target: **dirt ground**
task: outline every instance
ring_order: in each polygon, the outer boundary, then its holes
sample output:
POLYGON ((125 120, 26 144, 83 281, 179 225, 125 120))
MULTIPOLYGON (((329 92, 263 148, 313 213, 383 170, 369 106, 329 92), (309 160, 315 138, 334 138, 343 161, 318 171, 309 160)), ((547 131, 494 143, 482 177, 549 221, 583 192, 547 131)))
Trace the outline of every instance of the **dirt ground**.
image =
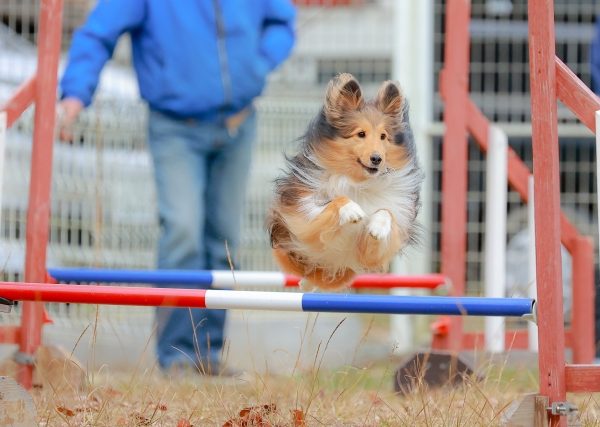
MULTIPOLYGON (((388 358, 363 367, 346 367, 329 371, 320 370, 318 359, 312 369, 295 372, 289 376, 244 373, 235 377, 208 376, 183 371, 169 377, 154 370, 110 373, 102 370, 81 375, 79 386, 72 386, 75 376, 59 375, 38 385, 31 391, 36 408, 38 425, 43 426, 253 426, 490 426, 501 425, 513 403, 523 395, 537 390, 536 369, 516 368, 500 361, 493 361, 480 367, 477 375, 466 377, 461 385, 430 389, 416 378, 415 387, 410 393, 400 394, 394 392, 394 379, 399 360, 388 358)), ((600 394, 569 395, 569 401, 577 405, 579 412, 575 425, 600 427, 600 394)), ((56 365, 52 374, 62 371, 56 365)))

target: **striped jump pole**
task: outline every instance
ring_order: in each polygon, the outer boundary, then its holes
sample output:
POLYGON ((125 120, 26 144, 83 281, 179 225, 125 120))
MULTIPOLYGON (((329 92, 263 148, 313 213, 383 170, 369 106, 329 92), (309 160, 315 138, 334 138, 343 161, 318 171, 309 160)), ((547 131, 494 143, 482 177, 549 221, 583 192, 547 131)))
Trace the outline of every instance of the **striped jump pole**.
MULTIPOLYGON (((214 288, 255 287, 271 288, 276 287, 298 287, 300 277, 277 272, 234 271, 227 270, 125 270, 103 269, 73 268, 49 268, 48 273, 50 278, 58 282, 111 283, 130 283, 196 285, 206 285, 214 288)), ((401 288, 434 289, 447 285, 447 278, 440 274, 433 274, 410 276, 391 274, 366 274, 357 276, 352 284, 352 288, 401 288)))
POLYGON ((290 311, 301 312, 330 312, 386 314, 413 314, 483 316, 534 317, 534 300, 526 298, 502 298, 372 295, 282 292, 219 290, 157 288, 96 285, 77 285, 0 282, 0 297, 15 301, 31 301, 65 303, 99 304, 226 309, 290 311))

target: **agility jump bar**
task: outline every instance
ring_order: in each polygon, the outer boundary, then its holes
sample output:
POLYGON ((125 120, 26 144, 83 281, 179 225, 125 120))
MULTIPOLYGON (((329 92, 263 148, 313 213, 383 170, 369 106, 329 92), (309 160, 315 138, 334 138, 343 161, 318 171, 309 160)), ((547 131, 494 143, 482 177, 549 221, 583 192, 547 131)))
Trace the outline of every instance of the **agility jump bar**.
POLYGON ((327 312, 389 314, 415 314, 522 317, 533 313, 534 300, 523 298, 444 297, 434 296, 407 296, 282 292, 186 289, 135 287, 96 285, 77 285, 0 282, 0 296, 9 300, 69 303, 124 305, 254 310, 294 311, 299 312, 327 312))
MULTIPOLYGON (((234 271, 225 270, 125 270, 103 269, 73 268, 51 268, 47 270, 50 277, 58 282, 69 283, 75 282, 86 283, 120 283, 194 285, 212 286, 214 288, 259 287, 298 287, 300 277, 277 272, 234 271)), ((357 276, 352 285, 353 288, 402 288, 435 289, 446 284, 449 280, 442 274, 433 274, 409 276, 393 274, 366 274, 357 276)))

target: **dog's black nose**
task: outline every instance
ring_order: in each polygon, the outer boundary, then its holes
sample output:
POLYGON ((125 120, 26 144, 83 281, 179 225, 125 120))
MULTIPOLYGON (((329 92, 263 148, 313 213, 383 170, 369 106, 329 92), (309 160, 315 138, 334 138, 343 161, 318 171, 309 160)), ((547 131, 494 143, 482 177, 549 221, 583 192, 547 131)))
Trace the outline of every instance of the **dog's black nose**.
POLYGON ((374 153, 370 156, 370 160, 372 164, 376 166, 380 164, 382 160, 381 155, 380 157, 379 153, 374 153))

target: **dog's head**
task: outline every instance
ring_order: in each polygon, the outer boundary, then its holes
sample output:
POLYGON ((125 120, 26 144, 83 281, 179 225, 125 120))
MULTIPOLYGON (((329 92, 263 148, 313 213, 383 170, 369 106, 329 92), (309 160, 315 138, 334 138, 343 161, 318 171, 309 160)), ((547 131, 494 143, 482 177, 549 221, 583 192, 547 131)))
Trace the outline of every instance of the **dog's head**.
POLYGON ((357 183, 380 175, 391 169, 401 169, 407 162, 408 152, 402 143, 403 117, 405 106, 405 98, 400 87, 392 81, 387 81, 382 84, 374 100, 366 101, 363 97, 359 82, 348 73, 339 75, 331 80, 327 88, 322 117, 330 131, 317 136, 317 140, 313 147, 320 164, 330 171, 347 176, 357 183))

